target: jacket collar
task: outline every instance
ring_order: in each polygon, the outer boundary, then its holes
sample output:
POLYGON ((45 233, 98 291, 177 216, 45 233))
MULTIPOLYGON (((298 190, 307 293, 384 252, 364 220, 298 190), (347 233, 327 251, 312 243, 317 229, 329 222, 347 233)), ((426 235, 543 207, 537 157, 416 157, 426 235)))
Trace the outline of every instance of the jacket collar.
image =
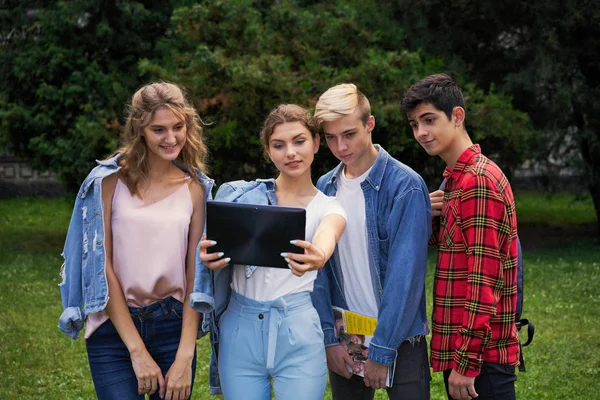
MULTIPOLYGON (((373 144, 378 152, 377 157, 365 181, 369 184, 378 192, 381 187, 381 185, 390 156, 379 144, 373 144)), ((334 185, 339 176, 344 170, 344 164, 340 162, 334 169, 328 184, 334 185)))

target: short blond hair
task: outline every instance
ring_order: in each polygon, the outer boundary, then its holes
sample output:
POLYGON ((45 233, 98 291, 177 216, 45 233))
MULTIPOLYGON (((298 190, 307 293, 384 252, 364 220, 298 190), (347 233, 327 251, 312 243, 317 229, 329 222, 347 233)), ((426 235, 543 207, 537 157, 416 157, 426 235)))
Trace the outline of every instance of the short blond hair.
POLYGON ((314 118, 317 125, 321 125, 324 122, 334 121, 345 116, 356 112, 359 117, 365 126, 371 114, 370 103, 364 94, 358 90, 354 84, 347 83, 334 86, 330 88, 320 96, 315 108, 314 118))

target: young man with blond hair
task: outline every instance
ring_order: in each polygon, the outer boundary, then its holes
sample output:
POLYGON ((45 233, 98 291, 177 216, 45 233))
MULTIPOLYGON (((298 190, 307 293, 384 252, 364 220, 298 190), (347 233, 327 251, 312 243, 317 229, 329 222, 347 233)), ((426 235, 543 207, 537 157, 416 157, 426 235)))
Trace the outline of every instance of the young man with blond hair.
POLYGON ((331 88, 321 95, 316 106, 315 119, 322 129, 328 147, 342 163, 318 180, 317 187, 327 195, 337 197, 347 211, 347 226, 330 261, 319 273, 313 293, 313 302, 319 314, 324 335, 331 388, 334 400, 373 399, 375 389, 386 388, 386 377, 390 366, 395 365, 392 388, 387 388, 389 399, 430 399, 430 377, 425 335, 429 332, 425 304, 425 282, 428 240, 431 233, 431 208, 428 191, 421 177, 410 168, 391 157, 381 146, 372 144, 372 133, 375 126, 368 99, 352 84, 341 84, 331 88), (368 358, 364 367, 364 379, 349 372, 347 366, 356 371, 358 367, 350 358, 335 333, 332 305, 379 319, 369 347, 368 358))
POLYGON ((442 158, 448 164, 443 176, 447 179, 443 191, 437 190, 430 195, 434 217, 434 232, 431 243, 439 246, 434 288, 434 298, 432 324, 431 361, 434 372, 443 371, 447 392, 450 399, 467 400, 474 398, 490 400, 510 400, 516 398, 514 383, 516 379, 515 368, 519 361, 519 345, 515 320, 517 293, 517 274, 518 252, 517 224, 514 200, 510 184, 500 168, 481 153, 479 145, 473 144, 464 125, 466 114, 463 95, 454 81, 447 74, 435 74, 422 79, 409 88, 401 103, 401 110, 406 114, 415 138, 428 154, 442 158))

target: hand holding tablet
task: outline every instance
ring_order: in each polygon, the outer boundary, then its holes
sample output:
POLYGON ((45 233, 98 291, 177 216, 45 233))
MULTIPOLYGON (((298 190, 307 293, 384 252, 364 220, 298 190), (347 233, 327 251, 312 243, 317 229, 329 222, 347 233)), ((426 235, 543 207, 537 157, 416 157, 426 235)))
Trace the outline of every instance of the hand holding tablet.
MULTIPOLYGON (((318 253, 318 249, 303 240, 305 236, 306 211, 301 208, 209 201, 207 205, 206 231, 207 240, 201 242, 201 248, 207 250, 207 255, 201 257, 210 269, 218 269, 230 264, 251 265, 280 268, 289 268, 288 263, 282 253, 293 253, 304 254, 304 248, 308 245, 318 253), (223 256, 227 258, 214 262, 210 262, 223 256), (290 242, 299 240, 298 247, 290 242)), ((302 264, 292 260, 297 266, 302 264)))

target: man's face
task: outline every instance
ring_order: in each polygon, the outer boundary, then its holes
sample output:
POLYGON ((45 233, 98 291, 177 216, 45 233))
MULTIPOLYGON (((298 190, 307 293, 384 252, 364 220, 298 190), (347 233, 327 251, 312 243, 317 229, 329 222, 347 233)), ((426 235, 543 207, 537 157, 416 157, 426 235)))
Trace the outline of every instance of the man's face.
POLYGON ((444 155, 452 153, 454 143, 460 132, 454 118, 454 111, 450 120, 445 113, 428 103, 422 103, 413 110, 407 113, 407 116, 415 138, 428 154, 434 156, 441 156, 444 160, 444 155))
POLYGON ((359 116, 353 113, 334 121, 323 122, 322 125, 323 132, 328 146, 334 155, 347 166, 359 165, 372 145, 371 133, 375 125, 374 117, 370 116, 366 124, 363 123, 359 116))

